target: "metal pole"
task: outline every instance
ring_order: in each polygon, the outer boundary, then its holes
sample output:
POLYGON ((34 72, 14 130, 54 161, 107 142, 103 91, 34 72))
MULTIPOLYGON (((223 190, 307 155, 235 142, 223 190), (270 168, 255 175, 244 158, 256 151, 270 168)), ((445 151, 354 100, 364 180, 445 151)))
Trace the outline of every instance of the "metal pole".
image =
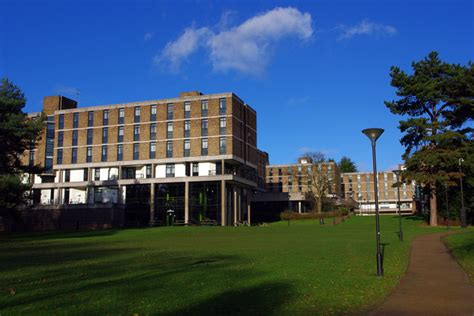
POLYGON ((463 187, 462 174, 462 162, 464 161, 463 158, 459 158, 459 164, 460 180, 461 198, 461 221, 461 226, 462 228, 466 228, 467 227, 466 218, 466 213, 464 205, 463 187))
POLYGON ((451 229, 450 228, 450 218, 449 213, 448 196, 448 186, 446 182, 445 184, 445 190, 446 204, 447 220, 447 230, 451 229))
POLYGON ((380 239, 380 225, 379 216, 378 193, 377 173, 376 160, 376 145, 374 140, 371 140, 372 144, 373 171, 374 177, 375 204, 376 218, 376 233, 377 255, 376 253, 377 261, 377 276, 383 276, 383 260, 381 252, 380 239))
POLYGON ((403 241, 402 220, 401 210, 400 191, 400 186, 401 182, 399 180, 399 176, 400 175, 396 174, 397 180, 397 186, 398 204, 399 222, 399 240, 402 241, 403 241))

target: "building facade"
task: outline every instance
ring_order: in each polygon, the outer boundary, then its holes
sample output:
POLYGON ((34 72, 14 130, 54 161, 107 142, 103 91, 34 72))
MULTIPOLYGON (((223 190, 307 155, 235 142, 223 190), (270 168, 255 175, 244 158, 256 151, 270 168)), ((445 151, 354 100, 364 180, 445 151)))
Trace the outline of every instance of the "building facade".
POLYGON ((339 182, 340 178, 338 166, 335 162, 313 163, 310 157, 303 157, 298 159, 298 163, 294 164, 268 165, 266 167, 265 186, 266 190, 265 194, 256 195, 253 200, 259 203, 260 207, 264 208, 263 204, 267 204, 271 209, 278 209, 279 212, 289 209, 301 213, 311 211, 310 206, 306 197, 306 192, 311 191, 312 183, 312 174, 317 173, 321 174, 329 180, 330 185, 326 193, 327 197, 339 196, 340 183, 339 182))
MULTIPOLYGON (((353 173, 341 173, 341 190, 346 198, 351 198, 356 201, 359 205, 358 213, 362 215, 370 215, 375 213, 375 194, 373 173, 367 172, 357 172, 353 173)), ((377 178, 379 206, 380 213, 398 213, 398 196, 396 184, 396 175, 392 172, 379 172, 377 178)), ((416 184, 414 181, 409 183, 403 182, 400 188, 400 197, 402 214, 410 214, 414 212, 416 206, 413 200, 416 188, 416 184)))
POLYGON ((163 224, 171 211, 178 223, 188 224, 209 222, 224 225, 232 225, 250 220, 250 195, 256 190, 264 190, 265 165, 268 161, 268 154, 257 149, 257 112, 233 93, 210 94, 204 95, 199 92, 185 92, 177 98, 79 108, 76 101, 60 96, 44 97, 43 110, 47 118, 41 139, 24 156, 24 163, 37 165, 45 169, 42 174, 28 175, 27 179, 33 184, 33 203, 47 205, 90 204, 110 204, 125 205, 139 209, 150 208, 150 224, 163 224))

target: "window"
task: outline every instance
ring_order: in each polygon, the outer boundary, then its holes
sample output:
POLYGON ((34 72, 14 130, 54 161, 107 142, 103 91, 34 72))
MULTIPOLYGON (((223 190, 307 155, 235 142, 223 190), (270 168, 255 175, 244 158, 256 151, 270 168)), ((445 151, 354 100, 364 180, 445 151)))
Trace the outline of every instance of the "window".
POLYGON ((189 157, 190 155, 190 140, 184 140, 184 157, 189 157))
POLYGON ((65 132, 58 132, 57 145, 59 147, 63 147, 64 133, 65 132))
POLYGON ((72 148, 71 159, 71 163, 73 164, 77 163, 77 148, 72 148))
POLYGON ((106 162, 107 160, 107 156, 108 150, 107 145, 103 145, 102 148, 101 156, 101 160, 102 162, 106 162))
POLYGON ((171 103, 169 104, 167 104, 167 120, 172 120, 173 118, 173 104, 171 103))
POLYGON ((87 147, 86 154, 86 162, 88 163, 92 162, 92 147, 87 147))
POLYGON ((206 138, 201 140, 201 155, 207 155, 208 153, 208 138, 207 140, 206 138))
POLYGON ((118 131, 118 142, 123 142, 124 136, 124 128, 123 126, 119 126, 118 131))
POLYGON ((175 165, 173 164, 166 164, 166 177, 174 177, 175 175, 175 165))
POLYGON ((219 140, 219 150, 220 154, 226 154, 226 147, 227 149, 226 143, 226 139, 225 137, 221 137, 219 140))
POLYGON ((140 107, 135 107, 134 110, 134 122, 136 123, 140 122, 140 115, 141 111, 140 107))
POLYGON ((157 117, 157 105, 152 105, 150 109, 150 120, 152 121, 156 121, 157 117))
POLYGON ((88 129, 87 132, 87 145, 91 145, 93 142, 93 129, 88 129))
POLYGON ((117 161, 122 161, 123 159, 123 146, 124 145, 120 144, 118 145, 117 146, 117 161))
POLYGON ((94 122, 94 113, 93 111, 89 111, 88 114, 88 125, 89 127, 93 126, 94 122))
POLYGON ((124 124, 125 110, 124 108, 119 108, 118 123, 119 124, 124 124))
POLYGON ((203 119, 202 121, 201 119, 201 136, 208 136, 208 121, 207 119, 203 119))
POLYGON ((108 143, 108 127, 104 127, 103 129, 102 127, 102 143, 104 144, 108 143))
POLYGON ((85 168, 83 170, 83 181, 88 181, 88 170, 89 169, 85 168))
POLYGON ((35 152, 33 148, 31 148, 29 152, 29 166, 33 166, 35 161, 35 152))
POLYGON ((171 158, 173 155, 173 143, 172 141, 168 141, 167 143, 166 141, 166 156, 167 158, 171 158))
POLYGON ((94 171, 94 179, 95 181, 99 181, 100 179, 100 168, 95 168, 94 171))
POLYGON ((134 145, 133 143, 133 159, 135 160, 139 160, 139 143, 135 143, 134 145))
POLYGON ((191 105, 189 101, 185 101, 187 102, 184 102, 184 118, 190 118, 191 109, 191 105))
POLYGON ((151 178, 152 176, 152 166, 150 165, 146 165, 146 178, 151 178))
POLYGON ((70 171, 71 170, 68 169, 64 170, 64 182, 70 182, 70 171))
POLYGON ((220 118, 219 123, 220 129, 220 133, 221 135, 225 135, 226 133, 226 118, 220 118))
POLYGON ((207 117, 208 115, 208 100, 202 100, 201 103, 201 116, 203 117, 207 117))
POLYGON ((156 123, 152 123, 151 125, 150 123, 150 140, 156 140, 157 126, 157 124, 156 123))
POLYGON ((150 151, 149 153, 150 159, 155 159, 156 157, 156 144, 157 143, 153 142, 151 143, 150 144, 150 151))
POLYGON ((191 126, 190 125, 190 121, 185 121, 184 124, 184 137, 190 137, 190 130, 191 126))
POLYGON ((59 117, 58 129, 64 129, 64 114, 60 114, 59 117))
POLYGON ((225 98, 221 98, 220 100, 219 98, 219 114, 221 115, 225 115, 226 113, 226 100, 225 98))
POLYGON ((108 125, 109 121, 109 110, 104 110, 103 113, 103 125, 108 125))
POLYGON ((168 122, 167 125, 167 138, 169 139, 173 138, 173 124, 172 122, 168 122))
POLYGON ((79 113, 75 112, 74 114, 73 112, 73 128, 78 128, 79 120, 79 113))
POLYGON ((135 125, 134 128, 134 141, 139 141, 140 139, 140 127, 139 125, 135 125))
POLYGON ((192 170, 193 168, 192 175, 194 176, 198 176, 199 174, 199 164, 197 163, 193 163, 193 167, 192 170))
POLYGON ((57 165, 62 164, 63 156, 63 151, 62 149, 58 149, 57 152, 57 164, 59 164, 57 165))
POLYGON ((78 132, 77 130, 73 130, 72 135, 72 146, 77 146, 78 142, 78 132))

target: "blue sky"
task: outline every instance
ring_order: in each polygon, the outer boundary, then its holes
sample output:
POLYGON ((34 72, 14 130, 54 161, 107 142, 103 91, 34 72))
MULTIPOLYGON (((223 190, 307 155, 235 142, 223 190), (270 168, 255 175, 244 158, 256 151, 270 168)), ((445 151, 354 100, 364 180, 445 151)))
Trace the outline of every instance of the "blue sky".
POLYGON ((78 100, 81 106, 117 103, 174 97, 181 91, 198 90, 205 93, 234 92, 258 111, 258 146, 269 153, 272 164, 293 162, 303 152, 308 150, 321 151, 338 161, 344 154, 355 160, 361 170, 369 170, 371 165, 370 144, 360 130, 369 127, 381 127, 387 131, 378 141, 378 169, 387 170, 401 162, 402 146, 398 143, 401 135, 397 128, 399 118, 393 115, 385 108, 383 101, 393 99, 396 91, 390 86, 389 69, 394 64, 408 71, 412 61, 421 59, 433 50, 437 50, 444 61, 464 64, 474 56, 473 1, 180 1, 20 1, 2 0, 0 4, 0 76, 9 78, 23 89, 27 98, 27 111, 40 111, 43 96, 61 94, 78 100))

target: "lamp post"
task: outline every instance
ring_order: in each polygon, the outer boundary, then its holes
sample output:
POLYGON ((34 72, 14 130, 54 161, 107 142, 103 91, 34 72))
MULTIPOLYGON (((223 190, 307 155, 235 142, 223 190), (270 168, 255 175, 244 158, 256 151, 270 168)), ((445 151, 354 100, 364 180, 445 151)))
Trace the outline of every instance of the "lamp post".
POLYGON ((400 194, 400 183, 401 185, 400 178, 401 170, 393 170, 392 172, 396 175, 397 187, 398 206, 399 224, 399 240, 402 241, 403 241, 402 221, 401 207, 400 194))
POLYGON ((445 188, 445 192, 446 204, 447 220, 447 230, 451 229, 450 228, 450 218, 449 213, 448 196, 448 184, 447 182, 444 184, 445 188))
POLYGON ((466 213, 464 205, 463 187, 462 174, 462 162, 464 162, 464 160, 463 158, 459 158, 459 164, 460 180, 461 198, 461 210, 460 214, 461 216, 461 226, 462 228, 466 228, 467 227, 466 218, 466 213))
POLYGON ((379 216, 378 193, 377 173, 376 160, 376 143, 377 139, 381 136, 384 130, 379 128, 368 128, 370 129, 365 129, 361 132, 364 134, 370 139, 372 148, 373 171, 374 177, 374 186, 375 200, 376 222, 376 238, 377 252, 376 256, 377 264, 377 276, 383 276, 383 260, 381 251, 380 238, 380 227, 379 216))

